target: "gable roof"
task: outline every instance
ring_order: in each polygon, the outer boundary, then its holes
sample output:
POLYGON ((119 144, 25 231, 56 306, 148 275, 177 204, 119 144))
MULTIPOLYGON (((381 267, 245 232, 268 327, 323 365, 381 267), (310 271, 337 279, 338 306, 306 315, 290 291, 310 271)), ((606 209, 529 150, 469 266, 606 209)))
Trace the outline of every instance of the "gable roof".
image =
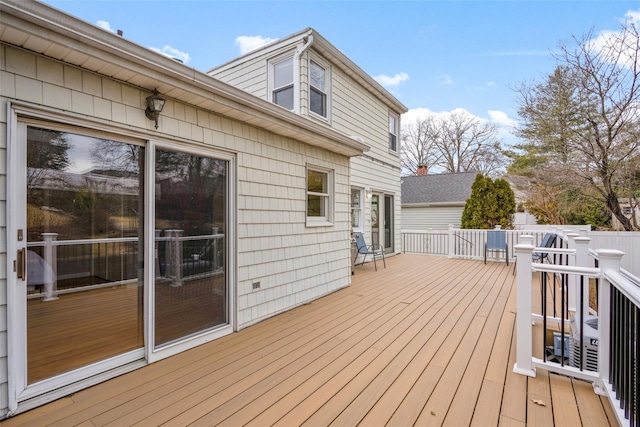
POLYGON ((324 59, 329 61, 358 82, 365 88, 373 94, 397 114, 402 114, 407 112, 408 108, 392 95, 381 85, 314 29, 310 27, 280 39, 254 50, 221 65, 214 67, 206 72, 210 75, 216 71, 220 71, 233 66, 240 62, 244 62, 268 52, 278 50, 285 46, 303 43, 311 40, 310 48, 322 55, 324 59))
POLYGON ((471 187, 478 173, 476 172, 462 172, 460 173, 432 174, 417 176, 408 176, 402 178, 401 191, 401 204, 431 205, 464 204, 471 194, 471 187))

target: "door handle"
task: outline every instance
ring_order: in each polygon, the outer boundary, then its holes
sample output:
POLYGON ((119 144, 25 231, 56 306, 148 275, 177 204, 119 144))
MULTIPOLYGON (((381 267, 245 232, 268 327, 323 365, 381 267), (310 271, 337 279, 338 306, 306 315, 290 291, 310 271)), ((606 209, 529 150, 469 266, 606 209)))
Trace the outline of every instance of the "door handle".
POLYGON ((27 252, 27 248, 23 249, 19 249, 17 252, 17 266, 16 270, 18 279, 24 281, 26 280, 27 252))

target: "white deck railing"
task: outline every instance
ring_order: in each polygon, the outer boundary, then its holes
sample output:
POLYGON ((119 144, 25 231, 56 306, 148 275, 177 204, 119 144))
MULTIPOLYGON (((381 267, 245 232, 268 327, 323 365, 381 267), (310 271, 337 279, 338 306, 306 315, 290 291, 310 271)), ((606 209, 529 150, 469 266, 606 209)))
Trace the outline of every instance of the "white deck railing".
MULTIPOLYGON (((448 230, 401 230, 402 240, 401 249, 402 253, 415 253, 433 255, 443 255, 453 258, 484 259, 484 246, 487 240, 487 229, 459 229, 449 226, 448 230)), ((519 236, 525 234, 534 235, 537 241, 541 240, 546 231, 505 230, 507 238, 509 260, 513 260, 515 253, 513 249, 518 240, 519 236)), ((491 253, 491 260, 504 261, 505 254, 500 252, 491 253)), ((556 232, 556 227, 551 227, 552 232, 556 232)))
MULTIPOLYGON (((30 299, 41 298, 45 301, 56 300, 59 295, 101 288, 138 283, 138 267, 140 253, 138 249, 140 239, 136 237, 69 240, 57 240, 58 233, 43 233, 41 241, 28 242, 27 281, 30 299), (88 279, 81 284, 60 289, 57 282, 72 279, 88 279), (99 278, 98 282, 93 284, 91 278, 99 278)), ((193 236, 183 236, 182 230, 164 230, 164 236, 160 238, 160 229, 155 237, 155 270, 156 280, 170 281, 172 286, 181 286, 184 280, 196 280, 222 272, 224 265, 224 234, 217 234, 193 236)))
POLYGON ((517 352, 514 372, 534 377, 538 368, 590 381, 597 393, 609 398, 621 425, 637 425, 640 394, 637 378, 640 352, 640 289, 637 284, 638 279, 619 267, 624 252, 608 249, 589 250, 590 239, 576 234, 560 234, 563 243, 559 249, 547 249, 534 246, 534 236, 522 235, 516 247, 517 271, 517 352), (563 263, 534 263, 531 256, 535 252, 547 252, 565 256, 563 263), (559 289, 560 298, 549 303, 546 298, 549 279, 554 293, 559 289), (542 358, 534 357, 533 341, 544 343, 542 358), (536 313, 532 310, 534 298, 540 298, 541 313, 536 313), (547 343, 548 325, 553 325, 550 329, 555 331, 553 343, 547 343), (533 292, 532 287, 537 274, 542 292, 533 292), (597 304, 590 303, 589 292, 594 289, 597 294, 597 304), (533 340, 533 333, 543 333, 542 340, 533 340), (553 315, 547 313, 547 307, 553 307, 553 315), (559 306, 560 316, 554 311, 559 306))

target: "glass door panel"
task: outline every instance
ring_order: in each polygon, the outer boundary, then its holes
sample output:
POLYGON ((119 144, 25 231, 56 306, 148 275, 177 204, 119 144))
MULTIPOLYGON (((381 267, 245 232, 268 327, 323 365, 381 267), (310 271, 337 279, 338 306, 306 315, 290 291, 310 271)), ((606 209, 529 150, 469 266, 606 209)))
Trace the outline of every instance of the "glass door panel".
POLYGON ((380 208, 379 204, 380 198, 379 194, 373 194, 371 198, 371 221, 372 243, 374 245, 380 244, 380 208))
POLYGON ((156 348, 169 344, 228 323, 225 237, 227 233, 226 219, 227 189, 227 161, 208 158, 180 152, 157 149, 155 165, 155 251, 154 310, 155 314, 154 335, 156 348))
POLYGON ((144 147, 65 132, 27 126, 27 183, 26 188, 27 279, 26 287, 27 383, 31 384, 144 346, 143 335, 143 294, 141 265, 143 257, 143 177, 144 147))
POLYGON ((393 196, 385 195, 384 198, 385 201, 384 206, 384 248, 386 253, 394 252, 393 233, 393 226, 394 222, 393 217, 393 196))

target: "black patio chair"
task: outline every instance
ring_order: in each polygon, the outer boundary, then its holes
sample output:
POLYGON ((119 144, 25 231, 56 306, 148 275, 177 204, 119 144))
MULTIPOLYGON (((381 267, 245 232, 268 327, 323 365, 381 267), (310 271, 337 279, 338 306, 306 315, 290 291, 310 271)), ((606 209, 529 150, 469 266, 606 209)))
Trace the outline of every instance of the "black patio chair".
MULTIPOLYGON (((557 234, 548 232, 544 234, 542 241, 538 247, 546 248, 550 248, 554 247, 557 239, 557 234)), ((539 252, 532 252, 532 262, 538 262, 542 263, 548 258, 549 254, 548 252, 541 251, 539 252)), ((515 276, 515 269, 516 267, 514 262, 514 268, 513 273, 515 276)))
MULTIPOLYGON (((553 233, 546 233, 543 237, 542 241, 539 247, 547 248, 551 248, 555 246, 555 243, 557 238, 557 234, 553 233)), ((548 258, 549 252, 534 252, 532 255, 532 261, 537 262, 544 262, 548 258)))

